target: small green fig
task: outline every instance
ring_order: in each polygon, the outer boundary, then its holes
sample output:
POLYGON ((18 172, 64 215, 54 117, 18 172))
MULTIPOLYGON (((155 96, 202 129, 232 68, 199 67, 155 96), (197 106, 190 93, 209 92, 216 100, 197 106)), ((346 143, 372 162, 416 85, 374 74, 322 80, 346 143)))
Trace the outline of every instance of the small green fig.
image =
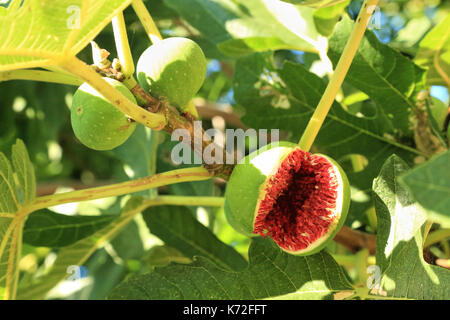
POLYGON ((340 166, 333 160, 325 155, 308 153, 302 150, 296 145, 288 142, 276 142, 254 152, 241 160, 234 169, 227 184, 225 196, 225 211, 228 222, 235 230, 248 236, 260 235, 264 237, 270 237, 282 250, 295 255, 309 255, 320 251, 334 236, 343 225, 349 208, 350 198, 350 187, 346 175, 340 166))
POLYGON ((160 99, 164 98, 182 112, 183 112, 191 99, 198 91, 202 85, 206 76, 207 62, 202 50, 195 42, 189 39, 180 37, 172 37, 157 42, 144 51, 138 61, 136 68, 137 76, 139 84, 152 95, 160 99))
MULTIPOLYGON (((73 97, 71 112, 71 124, 76 137, 86 146, 92 149, 99 150, 110 150, 115 148, 124 143, 134 131, 136 127, 136 123, 130 121, 130 119, 97 91, 87 83, 83 83, 76 91, 73 97)), ((136 100, 132 93, 120 82, 116 80, 108 78, 104 78, 107 82, 123 94, 123 95, 136 104, 136 100)))

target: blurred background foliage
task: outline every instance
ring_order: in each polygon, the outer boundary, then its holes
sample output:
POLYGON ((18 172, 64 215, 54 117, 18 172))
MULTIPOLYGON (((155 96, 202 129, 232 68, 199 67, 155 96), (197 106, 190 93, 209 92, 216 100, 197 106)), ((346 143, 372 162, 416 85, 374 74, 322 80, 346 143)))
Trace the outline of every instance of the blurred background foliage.
MULTIPOLYGON (((155 134, 141 125, 124 145, 112 151, 95 152, 80 144, 73 135, 70 123, 70 106, 75 87, 37 82, 15 80, 0 83, 0 151, 8 155, 15 140, 19 138, 25 142, 36 170, 38 185, 38 195, 42 195, 141 177, 151 174, 151 164, 156 162, 157 171, 162 172, 177 167, 170 161, 170 150, 174 143, 166 133, 155 134), (151 152, 157 149, 157 157, 151 152)), ((103 299, 114 286, 131 274, 144 273, 150 270, 156 265, 164 265, 171 261, 186 263, 191 260, 175 249, 165 244, 148 230, 143 219, 139 216, 105 247, 95 252, 85 264, 89 276, 79 281, 66 281, 50 294, 51 298, 103 299)), ((209 61, 207 78, 197 97, 196 104, 225 113, 231 110, 238 116, 242 111, 233 98, 232 80, 234 60, 224 56, 210 39, 205 37, 167 4, 172 1, 156 0, 146 0, 146 4, 164 36, 186 36, 194 39, 201 45, 209 61)), ((429 30, 445 18, 450 8, 450 1, 430 0, 394 1, 383 0, 379 3, 381 28, 373 30, 379 40, 398 50, 404 55, 413 58, 417 52, 419 43, 429 30)), ((225 220, 223 209, 191 207, 189 209, 201 223, 212 230, 224 242, 231 245, 242 255, 246 256, 249 241, 232 230, 225 220)), ((45 272, 54 262, 58 249, 36 247, 26 244, 20 266, 23 281, 45 272)), ((65 205, 51 210, 69 215, 117 215, 124 200, 119 197, 65 205)), ((223 195, 224 183, 211 181, 197 183, 184 183, 161 188, 160 193, 183 195, 223 195)), ((125 14, 129 39, 135 61, 149 45, 148 39, 132 8, 127 8, 125 14)), ((280 49, 275 56, 278 65, 288 60, 299 62, 309 69, 319 58, 317 54, 280 49)), ((219 115, 212 117, 204 111, 204 127, 234 128, 241 125, 235 115, 225 119, 219 115)), ((111 52, 112 57, 116 56, 112 27, 108 25, 95 40, 102 47, 111 52)), ((445 87, 433 86, 430 93, 448 105, 448 92, 445 87)), ((345 10, 353 19, 358 14, 362 1, 351 1, 345 10)), ((80 52, 79 58, 87 62, 92 62, 91 51, 89 47, 80 52)), ((353 225, 367 231, 367 220, 355 221, 353 225)), ((334 244, 332 250, 336 253, 346 253, 346 249, 334 244)), ((7 6, 9 1, 2 1, 1 6, 7 6)), ((349 92, 353 88, 343 88, 349 92)))

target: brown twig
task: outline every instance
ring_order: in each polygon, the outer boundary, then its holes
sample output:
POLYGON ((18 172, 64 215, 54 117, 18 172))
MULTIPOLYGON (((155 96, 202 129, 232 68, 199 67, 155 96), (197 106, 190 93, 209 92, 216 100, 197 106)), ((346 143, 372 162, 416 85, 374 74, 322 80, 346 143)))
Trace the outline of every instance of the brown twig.
POLYGON ((147 111, 157 113, 159 110, 162 102, 157 99, 146 93, 142 87, 140 85, 136 84, 135 86, 130 89, 130 90, 136 98, 138 105, 143 106, 144 106, 147 111))
POLYGON ((370 254, 375 254, 376 244, 376 236, 374 235, 355 230, 352 229, 344 225, 335 237, 334 240, 342 245, 346 247, 351 251, 355 253, 360 250, 364 248, 368 249, 370 254))
POLYGON ((234 75, 234 71, 233 67, 228 64, 228 63, 221 61, 220 64, 222 72, 229 78, 233 78, 234 75))

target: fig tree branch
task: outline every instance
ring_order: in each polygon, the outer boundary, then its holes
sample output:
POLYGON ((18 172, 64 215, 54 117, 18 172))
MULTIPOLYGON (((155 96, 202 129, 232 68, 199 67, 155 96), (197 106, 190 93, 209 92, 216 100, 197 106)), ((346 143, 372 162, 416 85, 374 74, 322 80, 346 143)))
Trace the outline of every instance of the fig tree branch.
POLYGON ((7 213, 0 213, 0 218, 9 218, 13 219, 15 216, 15 214, 7 213))
POLYGON ((154 200, 160 204, 168 205, 191 206, 219 207, 221 207, 224 205, 225 199, 224 197, 220 197, 204 196, 206 197, 198 196, 162 196, 162 195, 155 198, 154 200))
POLYGON ((98 187, 39 197, 22 209, 21 213, 15 216, 21 218, 35 211, 46 208, 67 203, 99 199, 109 197, 129 194, 165 185, 190 181, 200 181, 212 178, 211 174, 203 167, 189 168, 174 170, 147 177, 110 185, 98 187))
MULTIPOLYGON (((78 180, 57 180, 52 182, 46 183, 38 183, 36 191, 36 196, 40 197, 52 194, 56 192, 58 188, 63 187, 68 188, 72 190, 80 190, 89 188, 106 186, 115 182, 111 180, 95 180, 94 182, 86 184, 78 180)), ((214 182, 217 186, 222 188, 225 187, 226 183, 227 182, 222 179, 213 178, 214 182)), ((0 213, 0 217, 14 218, 14 214, 6 213, 0 213)), ((163 193, 167 191, 164 185, 158 188, 159 191, 160 189, 163 193)))
MULTIPOLYGON (((166 115, 167 124, 162 129, 170 134, 171 134, 178 129, 185 129, 191 138, 190 140, 191 144, 190 145, 191 149, 198 154, 203 160, 203 156, 202 152, 210 145, 214 145, 214 156, 216 151, 217 152, 222 154, 223 163, 203 164, 213 175, 227 180, 235 166, 232 164, 225 164, 227 157, 226 149, 221 147, 214 143, 204 131, 202 127, 198 133, 194 125, 195 120, 187 114, 180 114, 176 108, 162 101, 158 113, 166 115), (202 144, 201 149, 195 145, 195 136, 201 135, 202 144)), ((137 101, 146 101, 150 104, 155 98, 152 97, 139 86, 137 83, 136 86, 131 90, 133 94, 135 94, 137 101)), ((147 108, 147 104, 142 104, 143 108, 147 108)))
POLYGON ((360 231, 354 230, 344 225, 341 230, 337 234, 334 239, 337 242, 341 244, 353 252, 357 252, 363 248, 367 248, 370 254, 375 254, 376 242, 376 236, 366 233, 360 231))
POLYGON ((70 85, 79 86, 83 83, 80 79, 71 75, 67 74, 41 70, 19 69, 20 70, 15 70, 0 72, 0 81, 17 80, 26 80, 47 82, 51 83, 66 84, 70 85))
MULTIPOLYGON (((223 163, 227 157, 227 153, 225 149, 215 144, 204 131, 202 127, 199 132, 195 132, 195 128, 194 124, 195 118, 191 117, 189 113, 180 114, 178 110, 165 101, 162 101, 152 96, 141 87, 136 81, 132 75, 124 80, 123 78, 114 78, 118 81, 123 81, 123 83, 134 95, 139 106, 155 115, 164 115, 167 124, 161 129, 171 134, 178 129, 185 129, 191 138, 190 141, 190 147, 195 152, 203 159, 202 151, 209 146, 214 144, 214 156, 216 151, 217 152, 222 154, 223 163), (195 138, 197 135, 201 135, 202 144, 201 149, 195 145, 195 138)), ((213 174, 227 180, 234 167, 234 164, 228 164, 214 163, 209 165, 205 164, 204 166, 213 174)), ((118 73, 113 73, 109 71, 110 67, 103 69, 96 70, 101 74, 108 75, 113 78, 118 73)))

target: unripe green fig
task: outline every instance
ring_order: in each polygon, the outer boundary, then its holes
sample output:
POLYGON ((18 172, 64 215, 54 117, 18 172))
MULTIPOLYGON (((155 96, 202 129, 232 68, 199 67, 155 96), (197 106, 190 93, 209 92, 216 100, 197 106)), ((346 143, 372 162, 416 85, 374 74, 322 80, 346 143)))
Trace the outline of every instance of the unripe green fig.
POLYGON ((324 155, 305 152, 296 145, 289 142, 276 142, 254 152, 241 160, 235 167, 227 184, 225 196, 225 211, 227 220, 235 230, 248 236, 260 235, 264 237, 270 237, 283 251, 296 255, 308 255, 318 252, 332 239, 342 226, 346 218, 350 202, 350 187, 346 174, 334 160, 324 155))
MULTIPOLYGON (((87 83, 83 83, 76 91, 73 97, 71 112, 71 124, 76 137, 86 146, 92 149, 99 150, 110 150, 115 148, 124 143, 134 131, 136 127, 136 123, 130 121, 130 119, 97 91, 87 83)), ((112 86, 123 94, 123 95, 136 104, 136 100, 132 93, 120 82, 116 80, 108 78, 103 78, 112 86)))
POLYGON ((189 39, 180 37, 172 37, 157 42, 144 51, 138 61, 136 68, 137 76, 139 84, 153 96, 161 99, 165 99, 172 105, 182 112, 192 98, 198 91, 202 85, 206 76, 207 62, 202 50, 195 42, 189 39))

